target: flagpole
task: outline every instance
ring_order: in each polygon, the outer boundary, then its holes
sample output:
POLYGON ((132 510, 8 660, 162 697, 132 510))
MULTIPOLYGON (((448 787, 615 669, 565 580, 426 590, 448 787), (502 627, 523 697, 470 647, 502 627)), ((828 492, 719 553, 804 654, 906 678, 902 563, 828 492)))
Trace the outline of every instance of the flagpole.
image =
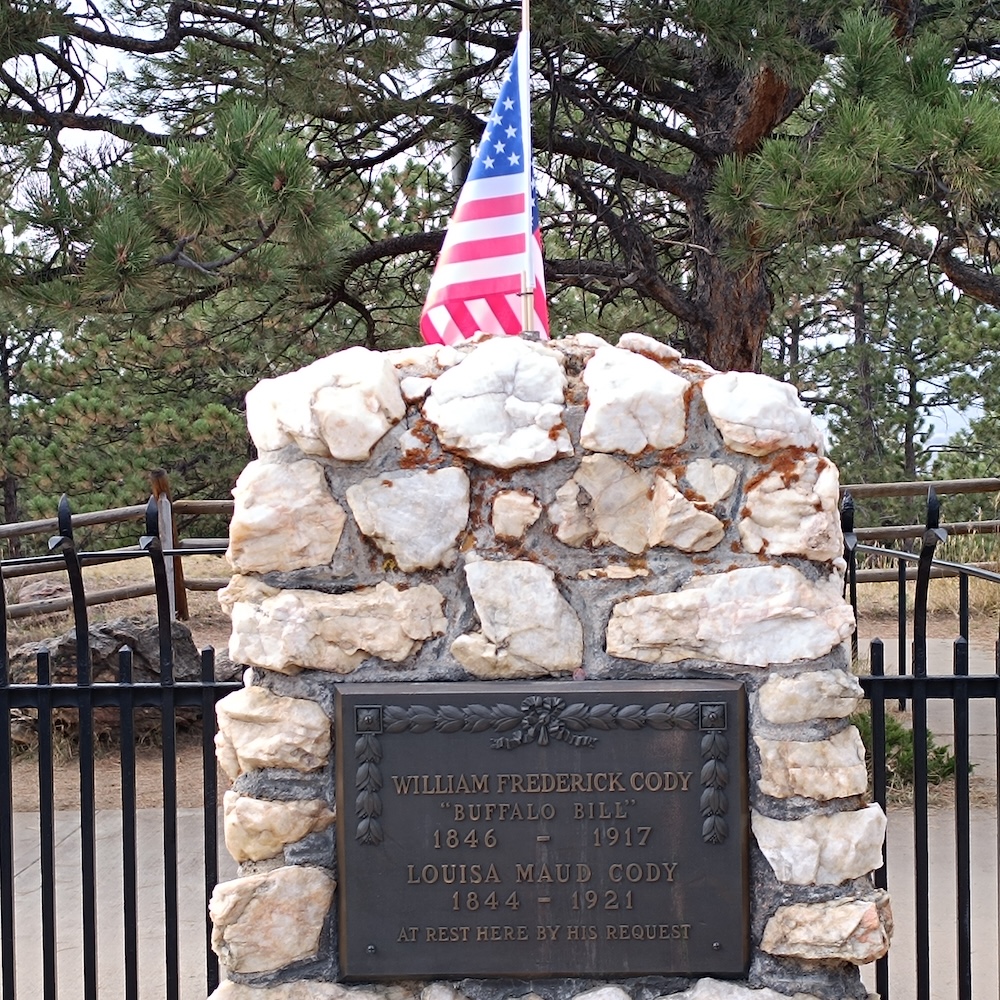
POLYGON ((522 0, 522 24, 520 46, 519 98, 525 162, 525 237, 525 268, 522 274, 522 326, 526 333, 534 328, 534 279, 532 255, 532 241, 534 237, 532 221, 533 215, 531 203, 532 192, 531 171, 533 160, 531 145, 530 72, 530 33, 529 0, 522 0))

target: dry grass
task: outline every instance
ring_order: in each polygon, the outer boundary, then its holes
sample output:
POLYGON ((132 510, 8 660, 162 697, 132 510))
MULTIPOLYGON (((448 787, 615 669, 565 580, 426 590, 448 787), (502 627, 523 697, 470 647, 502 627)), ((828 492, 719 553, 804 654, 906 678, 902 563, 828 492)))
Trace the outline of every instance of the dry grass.
MULTIPOLYGON (((938 546, 935 554, 937 559, 963 564, 986 564, 985 569, 1000 573, 1000 536, 954 536, 938 546)), ((858 585, 859 607, 860 616, 886 617, 896 615, 898 605, 897 586, 895 582, 881 583, 862 583, 858 585)), ((928 599, 928 612, 932 615, 957 615, 959 599, 959 582, 957 577, 932 579, 929 586, 928 599)), ((987 616, 996 619, 1000 611, 1000 583, 970 577, 969 586, 970 608, 972 615, 987 616)), ((912 612, 915 588, 912 580, 907 587, 907 610, 912 612)), ((895 570, 896 563, 890 559, 881 564, 895 570)), ((873 566, 877 564, 866 559, 865 566, 873 566)))
MULTIPOLYGON (((973 808, 994 808, 997 803, 997 791, 996 782, 972 772, 969 781, 969 801, 973 808)), ((953 811, 956 803, 955 785, 949 781, 941 784, 927 786, 927 800, 929 808, 953 811)), ((914 802, 914 787, 909 787, 893 789, 887 793, 888 804, 903 807, 912 806, 914 802)))
MULTIPOLYGON (((220 638, 228 635, 230 622, 219 606, 216 594, 210 591, 189 591, 188 595, 189 613, 188 624, 199 646, 207 644, 219 645, 220 638)), ((88 594, 152 580, 152 572, 148 559, 133 559, 84 568, 83 576, 88 594)), ((8 646, 12 649, 25 642, 36 642, 60 635, 72 629, 74 624, 72 612, 66 611, 8 621, 8 646)), ((91 623, 124 617, 147 617, 156 615, 156 601, 154 595, 88 607, 88 613, 91 623)), ((216 579, 228 578, 230 570, 222 556, 194 555, 184 557, 185 578, 216 579)), ((16 602, 20 593, 27 584, 41 580, 51 583, 65 584, 68 593, 65 574, 50 573, 6 581, 4 585, 8 606, 16 602)))
MULTIPOLYGON (((203 798, 201 739, 199 727, 178 733, 175 762, 177 805, 182 808, 201 808, 203 798)), ((138 742, 135 751, 135 788, 137 809, 162 808, 162 747, 148 742, 138 742)), ((97 809, 121 809, 123 775, 119 746, 103 747, 94 757, 95 796, 97 809)), ((15 757, 12 763, 13 790, 12 801, 14 812, 37 812, 39 808, 39 785, 37 753, 26 753, 15 757)), ((53 807, 57 810, 80 810, 80 786, 75 747, 69 747, 70 759, 57 759, 52 770, 53 790, 53 807)), ((221 805, 222 796, 229 783, 224 773, 217 771, 218 798, 221 805)))

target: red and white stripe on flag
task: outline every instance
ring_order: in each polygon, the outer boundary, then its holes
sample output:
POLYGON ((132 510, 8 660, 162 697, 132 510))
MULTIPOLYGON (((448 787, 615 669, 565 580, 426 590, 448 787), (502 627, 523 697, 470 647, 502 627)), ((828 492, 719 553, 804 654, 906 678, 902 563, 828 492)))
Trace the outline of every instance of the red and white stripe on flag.
POLYGON ((532 192, 530 142, 526 114, 522 115, 519 67, 527 66, 526 37, 522 36, 511 69, 504 81, 450 223, 431 283, 421 318, 421 332, 425 342, 453 344, 481 332, 498 335, 515 335, 524 332, 523 297, 525 278, 528 274, 534 289, 531 328, 548 336, 549 326, 543 274, 542 250, 537 210, 532 192))

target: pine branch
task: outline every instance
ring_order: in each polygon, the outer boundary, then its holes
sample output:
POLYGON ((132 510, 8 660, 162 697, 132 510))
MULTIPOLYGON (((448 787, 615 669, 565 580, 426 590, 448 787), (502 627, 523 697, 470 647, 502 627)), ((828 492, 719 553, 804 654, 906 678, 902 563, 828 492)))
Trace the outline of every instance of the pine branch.
POLYGON ((367 264, 405 254, 422 252, 436 253, 440 250, 444 237, 444 231, 426 233, 422 232, 373 242, 358 250, 346 255, 342 262, 346 274, 357 270, 367 264))
POLYGON ((281 40, 255 20, 233 11, 224 11, 217 5, 209 5, 180 0, 172 0, 166 12, 166 28, 158 39, 144 39, 133 36, 117 34, 107 30, 97 31, 82 23, 80 19, 86 15, 63 15, 57 20, 62 33, 93 44, 136 54, 159 54, 176 50, 186 38, 195 38, 228 48, 251 53, 256 51, 256 43, 239 40, 234 36, 181 24, 182 12, 216 17, 223 21, 246 28, 269 45, 282 46, 281 40))
POLYGON ((590 184, 574 171, 567 171, 566 179, 569 186, 591 212, 607 229, 627 262, 627 273, 621 280, 621 287, 636 287, 683 321, 694 323, 698 319, 694 305, 680 287, 666 282, 660 274, 655 250, 650 240, 640 226, 625 219, 607 204, 600 201, 590 184))
POLYGON ((186 295, 158 303, 156 307, 164 312, 174 311, 181 313, 192 305, 199 304, 218 295, 222 290, 232 287, 236 284, 234 276, 222 276, 220 281, 196 290, 186 295))
POLYGON ((550 32, 544 26, 532 36, 536 44, 576 52, 587 62, 593 62, 641 96, 664 104, 690 119, 698 119, 702 112, 701 102, 694 90, 672 83, 670 79, 689 80, 690 68, 687 58, 674 58, 668 45, 659 46, 659 40, 653 40, 659 52, 668 56, 667 65, 653 66, 639 55, 638 48, 645 36, 634 37, 629 44, 621 44, 622 35, 590 30, 574 41, 569 41, 559 27, 550 32))
POLYGON ((905 253, 937 266, 956 287, 980 301, 995 307, 1000 307, 1000 276, 988 273, 955 257, 952 252, 961 245, 951 241, 942 241, 934 245, 925 240, 905 234, 884 225, 871 225, 858 228, 853 235, 879 240, 905 253))
POLYGON ((656 190, 664 191, 680 198, 689 198, 694 194, 685 178, 629 156, 612 147, 558 133, 550 136, 550 151, 586 161, 600 163, 620 173, 623 177, 640 182, 656 190))
POLYGON ((171 252, 155 259, 154 263, 158 265, 175 264, 180 267, 192 270, 211 276, 216 272, 231 265, 264 244, 276 230, 277 222, 259 225, 261 232, 259 237, 226 257, 212 261, 202 262, 194 260, 185 252, 185 248, 193 241, 194 237, 185 237, 180 240, 171 252))
MULTIPOLYGON (((31 111, 7 107, 0 107, 0 122, 13 125, 34 126, 50 129, 69 128, 92 132, 96 131, 105 132, 126 141, 162 147, 176 141, 169 135, 150 132, 140 125, 124 122, 105 115, 90 115, 48 110, 41 105, 31 111)), ((197 140, 196 136, 187 138, 197 140)))
POLYGON ((610 117, 648 132, 651 136, 671 142, 688 150, 703 158, 707 158, 714 155, 708 144, 697 137, 680 129, 670 127, 661 121, 653 120, 636 112, 634 108, 618 108, 611 106, 603 106, 602 111, 610 117))
POLYGON ((324 155, 318 155, 312 159, 313 166, 325 175, 342 171, 364 171, 384 163, 409 150, 426 138, 426 134, 422 132, 410 132, 394 144, 388 147, 379 153, 368 157, 332 159, 324 155))

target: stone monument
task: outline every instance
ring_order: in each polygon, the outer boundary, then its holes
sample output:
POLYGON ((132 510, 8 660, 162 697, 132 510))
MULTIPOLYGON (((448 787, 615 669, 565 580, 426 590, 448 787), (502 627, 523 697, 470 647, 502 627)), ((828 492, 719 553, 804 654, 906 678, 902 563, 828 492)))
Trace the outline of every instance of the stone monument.
POLYGON ((641 334, 625 334, 616 345, 581 334, 544 344, 513 337, 378 353, 355 347, 255 387, 247 397, 248 426, 259 454, 237 482, 228 556, 235 576, 220 598, 232 617, 231 658, 247 665, 244 688, 219 703, 218 757, 234 784, 225 797, 225 833, 240 874, 217 887, 211 905, 215 948, 227 971, 215 1000, 515 1000, 653 1000, 862 1000, 858 967, 885 954, 892 929, 888 900, 869 877, 880 864, 886 817, 868 802, 864 747, 849 717, 862 700, 844 645, 854 625, 843 591, 837 471, 823 455, 821 434, 791 387, 758 374, 716 372, 641 334))

